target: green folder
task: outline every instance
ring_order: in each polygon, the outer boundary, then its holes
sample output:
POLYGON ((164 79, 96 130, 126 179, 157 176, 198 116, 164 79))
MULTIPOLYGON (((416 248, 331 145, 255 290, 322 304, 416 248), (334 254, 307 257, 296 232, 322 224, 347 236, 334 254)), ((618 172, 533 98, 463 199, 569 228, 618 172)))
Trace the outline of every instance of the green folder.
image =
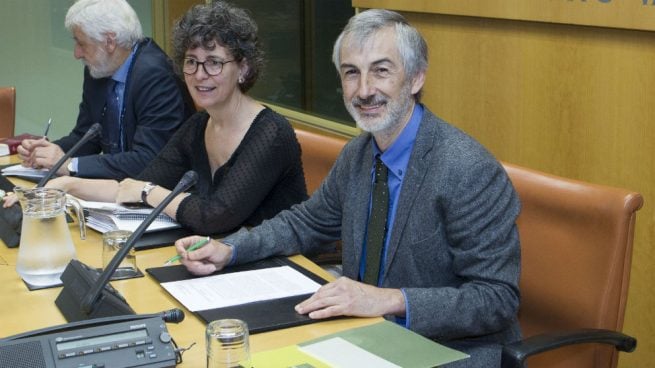
POLYGON ((344 358, 345 351, 323 351, 328 359, 307 352, 309 347, 317 343, 331 339, 340 338, 374 355, 400 367, 411 368, 429 368, 468 358, 466 354, 439 344, 392 322, 383 321, 371 325, 347 330, 300 343, 300 344, 258 353, 253 356, 254 366, 259 368, 280 367, 308 368, 331 367, 330 357, 344 358))
POLYGON ((401 367, 423 367, 427 368, 434 367, 470 357, 468 355, 459 351, 446 347, 390 321, 384 321, 371 325, 347 330, 298 344, 301 347, 335 337, 339 337, 367 351, 401 367))

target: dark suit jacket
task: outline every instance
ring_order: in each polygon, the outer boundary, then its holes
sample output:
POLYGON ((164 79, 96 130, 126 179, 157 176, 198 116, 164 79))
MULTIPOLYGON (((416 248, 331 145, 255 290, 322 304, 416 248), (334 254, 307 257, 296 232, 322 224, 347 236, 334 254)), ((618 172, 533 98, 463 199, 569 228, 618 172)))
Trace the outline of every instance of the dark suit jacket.
MULTIPOLYGON (((137 176, 158 153, 172 135, 195 110, 194 106, 184 82, 174 72, 172 62, 152 39, 146 39, 139 44, 126 82, 124 98, 123 138, 125 142, 125 152, 114 154, 99 154, 108 151, 108 145, 103 143, 102 138, 96 138, 80 148, 73 156, 78 158, 78 176, 93 178, 107 178, 120 179, 137 176)), ((82 100, 76 125, 70 134, 54 142, 67 152, 84 135, 91 125, 97 122, 104 124, 103 111, 105 104, 108 78, 93 79, 85 68, 82 100)))
MULTIPOLYGON (((404 180, 388 248, 382 287, 404 289, 408 310, 409 329, 446 344, 451 344, 473 355, 462 366, 494 367, 500 365, 500 344, 517 340, 521 336, 518 324, 520 253, 518 233, 515 222, 520 210, 519 198, 500 163, 476 141, 461 131, 439 119, 426 109, 420 126, 404 180)), ((372 136, 366 132, 348 143, 321 187, 311 198, 255 228, 250 231, 242 230, 224 240, 235 247, 237 263, 276 254, 310 253, 319 243, 343 239, 343 275, 357 280, 368 215, 371 186, 372 136)))

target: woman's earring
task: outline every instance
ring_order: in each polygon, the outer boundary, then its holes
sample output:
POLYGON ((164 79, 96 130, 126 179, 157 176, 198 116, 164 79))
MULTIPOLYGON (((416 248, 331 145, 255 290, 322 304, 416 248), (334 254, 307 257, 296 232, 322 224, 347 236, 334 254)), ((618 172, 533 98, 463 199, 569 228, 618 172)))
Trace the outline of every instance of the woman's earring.
POLYGON ((244 82, 244 80, 243 76, 240 76, 238 79, 238 83, 241 84, 245 83, 244 82))

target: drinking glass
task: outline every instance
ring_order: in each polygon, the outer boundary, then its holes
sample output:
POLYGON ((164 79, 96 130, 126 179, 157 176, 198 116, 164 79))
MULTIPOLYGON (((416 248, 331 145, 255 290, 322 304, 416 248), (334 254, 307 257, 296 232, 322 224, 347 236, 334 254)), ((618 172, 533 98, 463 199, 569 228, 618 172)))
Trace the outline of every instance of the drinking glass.
MULTIPOLYGON (((116 254, 126 243, 132 233, 131 231, 123 230, 111 230, 103 234, 102 266, 105 270, 116 254)), ((137 266, 135 249, 133 247, 126 255, 112 275, 112 279, 118 279, 135 277, 139 274, 137 266)))
POLYGON ((210 322, 206 328, 207 368, 251 368, 251 362, 249 346, 249 336, 247 324, 244 321, 236 319, 223 319, 210 322))

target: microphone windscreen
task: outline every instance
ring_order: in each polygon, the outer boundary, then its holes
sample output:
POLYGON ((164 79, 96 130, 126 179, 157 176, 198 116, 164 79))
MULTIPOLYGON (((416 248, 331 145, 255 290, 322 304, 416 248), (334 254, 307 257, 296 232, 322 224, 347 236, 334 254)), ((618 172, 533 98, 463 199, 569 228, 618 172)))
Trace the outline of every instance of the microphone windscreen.
POLYGON ((174 309, 168 310, 161 313, 161 316, 164 321, 168 323, 178 323, 183 321, 185 317, 185 316, 184 312, 180 309, 176 308, 174 309))
POLYGON ((179 189, 180 188, 187 188, 193 185, 197 182, 198 178, 198 174, 195 171, 191 170, 186 172, 180 180, 178 184, 179 189))
POLYGON ((101 127, 100 123, 94 123, 88 130, 85 134, 86 137, 92 138, 96 136, 97 135, 101 134, 101 127))

